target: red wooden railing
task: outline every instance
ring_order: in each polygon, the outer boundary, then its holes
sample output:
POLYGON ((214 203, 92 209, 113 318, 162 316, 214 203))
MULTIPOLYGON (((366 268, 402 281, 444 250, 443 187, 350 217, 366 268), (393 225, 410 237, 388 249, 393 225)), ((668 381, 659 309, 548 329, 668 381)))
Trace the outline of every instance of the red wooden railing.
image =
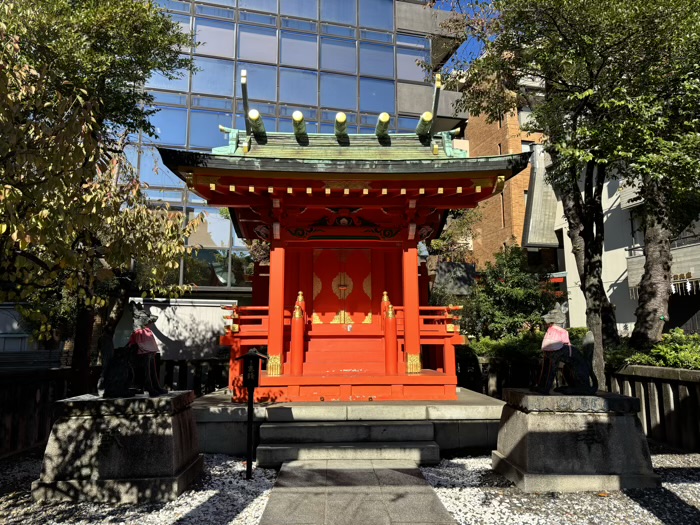
MULTIPOLYGON (((448 374, 455 374, 454 344, 461 344, 458 325, 460 317, 456 315, 462 308, 461 306, 425 306, 419 308, 420 338, 424 363, 422 368, 429 368, 448 374)), ((231 359, 230 368, 232 384, 234 378, 240 376, 240 361, 234 360, 252 347, 268 345, 269 308, 265 306, 221 307, 230 313, 224 316, 227 322, 225 335, 221 337, 221 344, 231 347, 231 359)), ((406 368, 400 364, 406 362, 405 341, 405 324, 404 307, 394 307, 398 368, 399 373, 405 372, 406 368)), ((291 342, 294 307, 285 308, 284 319, 285 340, 291 342)), ((304 337, 299 336, 299 327, 294 328, 296 345, 314 335, 308 331, 309 318, 304 311, 302 332, 304 337)), ((393 337, 387 331, 394 323, 387 324, 387 310, 383 304, 381 330, 386 339, 393 337)), ((387 363, 387 373, 395 372, 391 363, 387 363)), ((391 348, 385 348, 387 357, 393 355, 391 348)), ((299 373, 298 366, 294 372, 299 373)))

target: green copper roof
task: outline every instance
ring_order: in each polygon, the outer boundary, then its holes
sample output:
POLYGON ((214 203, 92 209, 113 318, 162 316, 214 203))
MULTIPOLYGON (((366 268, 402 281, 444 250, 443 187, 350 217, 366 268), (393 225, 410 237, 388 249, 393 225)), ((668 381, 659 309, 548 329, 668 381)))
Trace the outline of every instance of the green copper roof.
POLYGON ((487 157, 467 157, 467 152, 453 147, 452 133, 444 132, 432 137, 420 137, 415 134, 394 134, 378 137, 373 134, 357 134, 338 136, 331 134, 319 134, 269 133, 246 136, 244 132, 225 128, 229 133, 229 145, 215 148, 211 154, 190 152, 163 148, 159 149, 166 165, 175 171, 178 166, 184 166, 256 171, 349 172, 372 170, 378 173, 413 173, 508 170, 514 174, 526 167, 530 153, 487 157))

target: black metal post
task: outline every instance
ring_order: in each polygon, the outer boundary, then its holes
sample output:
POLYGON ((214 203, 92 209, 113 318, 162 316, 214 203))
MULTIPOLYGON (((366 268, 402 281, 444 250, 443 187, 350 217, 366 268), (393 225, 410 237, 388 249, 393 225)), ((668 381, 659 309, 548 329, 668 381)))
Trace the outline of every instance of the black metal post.
POLYGON ((253 430, 254 412, 254 391, 255 387, 250 386, 247 388, 248 396, 247 421, 247 454, 246 475, 246 479, 250 480, 252 476, 252 468, 254 448, 254 434, 253 430))

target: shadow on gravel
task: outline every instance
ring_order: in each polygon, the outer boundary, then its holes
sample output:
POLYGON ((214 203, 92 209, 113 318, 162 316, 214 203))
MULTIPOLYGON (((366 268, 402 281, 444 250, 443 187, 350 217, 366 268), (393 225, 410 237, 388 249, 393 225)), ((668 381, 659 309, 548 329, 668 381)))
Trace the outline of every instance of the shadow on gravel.
POLYGON ((645 509, 665 524, 672 525, 696 523, 700 523, 700 510, 686 502, 671 491, 665 488, 658 489, 629 489, 624 491, 625 495, 634 501, 640 506, 645 509))

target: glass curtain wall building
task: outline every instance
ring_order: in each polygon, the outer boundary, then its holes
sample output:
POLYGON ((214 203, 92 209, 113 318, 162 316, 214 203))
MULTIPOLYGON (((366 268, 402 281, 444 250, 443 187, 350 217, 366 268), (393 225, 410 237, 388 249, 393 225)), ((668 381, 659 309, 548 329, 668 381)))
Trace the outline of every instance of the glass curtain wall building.
POLYGON ((148 194, 154 200, 168 202, 173 209, 186 209, 189 217, 205 211, 207 221, 188 242, 201 247, 196 257, 185 260, 179 276, 180 282, 197 284, 201 290, 242 289, 246 287, 247 262, 243 258, 247 249, 242 241, 236 238, 229 220, 216 209, 209 208, 161 163, 153 144, 197 150, 206 150, 227 144, 227 137, 218 131, 218 125, 245 129, 239 80, 241 70, 247 70, 250 107, 261 112, 268 131, 292 131, 292 112, 302 110, 309 132, 332 132, 336 111, 347 113, 350 132, 373 133, 378 113, 385 112, 391 114, 393 131, 414 131, 419 114, 428 109, 425 105, 401 104, 400 85, 412 90, 424 88, 430 98, 432 87, 426 83, 426 73, 417 62, 430 60, 431 12, 417 2, 403 2, 395 0, 160 0, 158 4, 187 32, 195 33, 198 46, 181 52, 193 56, 197 71, 171 81, 157 74, 148 81, 146 88, 154 97, 158 112, 152 119, 159 138, 143 136, 129 150, 130 159, 138 168, 141 180, 149 185, 148 194))

